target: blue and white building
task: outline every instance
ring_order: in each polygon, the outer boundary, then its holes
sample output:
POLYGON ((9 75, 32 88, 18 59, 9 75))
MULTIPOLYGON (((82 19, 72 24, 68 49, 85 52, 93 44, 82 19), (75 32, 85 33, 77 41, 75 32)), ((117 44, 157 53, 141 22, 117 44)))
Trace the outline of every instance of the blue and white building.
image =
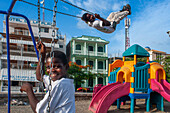
MULTIPOLYGON (((25 82, 30 82, 33 86, 35 91, 36 89, 39 93, 39 83, 36 79, 36 77, 35 73, 36 67, 34 66, 29 66, 36 64, 38 61, 29 30, 26 21, 23 19, 10 17, 9 22, 10 43, 10 53, 11 81, 11 91, 14 92, 19 92, 20 90, 21 85, 25 82)), ((4 20, 3 23, 3 32, 0 33, 0 84, 0 92, 7 92, 8 90, 8 84, 7 63, 7 57, 6 36, 6 24, 4 20)), ((51 51, 52 30, 51 23, 49 22, 41 22, 41 39, 42 41, 46 46, 48 52, 51 51)), ((65 52, 66 48, 66 36, 62 36, 60 35, 56 44, 55 45, 55 49, 57 49, 65 52)), ((30 21, 36 42, 38 39, 38 22, 36 21, 30 21)), ((59 28, 55 28, 56 32, 59 28)))

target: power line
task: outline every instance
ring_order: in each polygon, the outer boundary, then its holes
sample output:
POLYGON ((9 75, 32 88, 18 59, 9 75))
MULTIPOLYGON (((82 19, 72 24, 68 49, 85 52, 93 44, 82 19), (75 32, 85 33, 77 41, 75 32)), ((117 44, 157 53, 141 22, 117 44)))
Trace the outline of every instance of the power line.
POLYGON ((75 5, 64 0, 59 0, 61 1, 75 7, 82 10, 92 14, 95 14, 89 11, 79 7, 75 5))
MULTIPOLYGON (((57 11, 57 13, 65 15, 74 17, 78 18, 82 18, 79 16, 77 16, 65 13, 57 11)), ((30 2, 28 2, 24 0, 17 0, 23 2, 27 4, 32 5, 36 7, 37 7, 39 6, 30 2)), ((43 7, 41 6, 40 8, 53 12, 53 10, 48 8, 43 7)))

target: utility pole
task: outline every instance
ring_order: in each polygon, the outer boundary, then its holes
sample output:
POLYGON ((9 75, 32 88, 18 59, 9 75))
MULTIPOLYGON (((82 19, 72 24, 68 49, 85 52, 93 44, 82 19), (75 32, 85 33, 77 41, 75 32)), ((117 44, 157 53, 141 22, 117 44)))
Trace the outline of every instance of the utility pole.
POLYGON ((130 18, 129 20, 126 16, 125 23, 125 51, 130 47, 130 43, 129 32, 130 22, 130 18))

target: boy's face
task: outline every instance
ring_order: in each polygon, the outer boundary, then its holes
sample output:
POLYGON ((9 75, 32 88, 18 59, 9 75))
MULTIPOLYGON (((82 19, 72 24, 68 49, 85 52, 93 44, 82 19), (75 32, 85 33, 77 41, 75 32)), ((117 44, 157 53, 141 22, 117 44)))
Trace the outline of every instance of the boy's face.
POLYGON ((46 64, 47 73, 49 74, 51 78, 52 81, 54 81, 58 80, 64 76, 65 76, 68 68, 67 65, 64 65, 61 60, 57 58, 53 58, 53 62, 52 60, 53 64, 53 68, 51 69, 49 68, 51 68, 50 63, 51 65, 51 58, 48 58, 46 64), (51 75, 50 75, 50 71, 51 71, 51 75))
POLYGON ((87 14, 86 17, 88 20, 88 21, 92 22, 96 19, 95 18, 92 14, 87 14))

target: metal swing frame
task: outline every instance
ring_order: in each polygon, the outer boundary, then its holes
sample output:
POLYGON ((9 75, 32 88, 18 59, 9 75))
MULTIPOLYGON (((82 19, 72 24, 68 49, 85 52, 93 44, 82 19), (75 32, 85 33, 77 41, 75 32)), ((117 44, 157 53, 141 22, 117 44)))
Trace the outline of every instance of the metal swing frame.
POLYGON ((36 44, 35 40, 31 26, 29 19, 24 15, 22 14, 12 12, 12 10, 17 0, 13 0, 8 10, 6 11, 4 11, 0 10, 0 14, 5 14, 6 16, 6 39, 7 45, 6 43, 7 47, 7 62, 8 78, 8 113, 10 113, 10 109, 11 97, 11 92, 10 88, 11 90, 10 81, 11 83, 10 76, 10 49, 9 45, 10 43, 9 39, 10 41, 9 36, 9 19, 10 15, 15 16, 22 17, 26 20, 31 36, 33 42, 34 48, 36 52, 37 57, 39 60, 39 54, 36 48, 36 44))
MULTIPOLYGON (((35 40, 31 26, 29 19, 24 15, 22 14, 12 12, 12 10, 17 0, 13 0, 11 3, 11 4, 8 10, 6 11, 4 11, 0 10, 0 14, 5 14, 6 16, 6 34, 7 56, 7 62, 8 78, 8 113, 10 113, 10 109, 11 97, 11 92, 10 88, 11 90, 10 81, 11 83, 10 76, 10 50, 9 43, 10 45, 9 32, 9 19, 10 15, 19 17, 23 17, 26 21, 30 32, 34 47, 34 49, 35 49, 38 60, 39 60, 39 53, 37 49, 36 48, 36 44, 35 40)), ((55 1, 55 5, 53 11, 54 14, 52 15, 54 16, 53 19, 53 27, 56 26, 56 20, 55 22, 57 10, 56 5, 58 1, 58 0, 57 1, 53 0, 55 1)), ((61 1, 73 6, 77 8, 85 11, 89 13, 93 14, 93 13, 77 6, 65 1, 66 0, 61 0, 61 1)), ((50 51, 53 51, 53 47, 55 43, 53 43, 54 41, 55 33, 53 30, 53 41, 51 42, 52 50, 50 51)), ((57 13, 59 13, 74 17, 81 18, 81 17, 76 16, 72 15, 59 12, 57 13)), ((49 99, 48 106, 49 110, 47 112, 51 111, 50 110, 50 97, 49 95, 49 99)), ((28 2, 21 0, 19 0, 27 3, 28 3, 28 2)), ((53 55, 50 57, 53 58, 53 55)), ((49 94, 50 96, 50 92, 49 90, 49 94)), ((30 4, 33 5, 35 4, 30 4)), ((43 9, 45 9, 44 7, 43 9)), ((52 11, 51 9, 50 11, 52 11)), ((48 89, 50 89, 49 87, 48 89)), ((40 39, 40 36, 39 37, 40 39)), ((49 80, 50 82, 50 79, 49 80)))

